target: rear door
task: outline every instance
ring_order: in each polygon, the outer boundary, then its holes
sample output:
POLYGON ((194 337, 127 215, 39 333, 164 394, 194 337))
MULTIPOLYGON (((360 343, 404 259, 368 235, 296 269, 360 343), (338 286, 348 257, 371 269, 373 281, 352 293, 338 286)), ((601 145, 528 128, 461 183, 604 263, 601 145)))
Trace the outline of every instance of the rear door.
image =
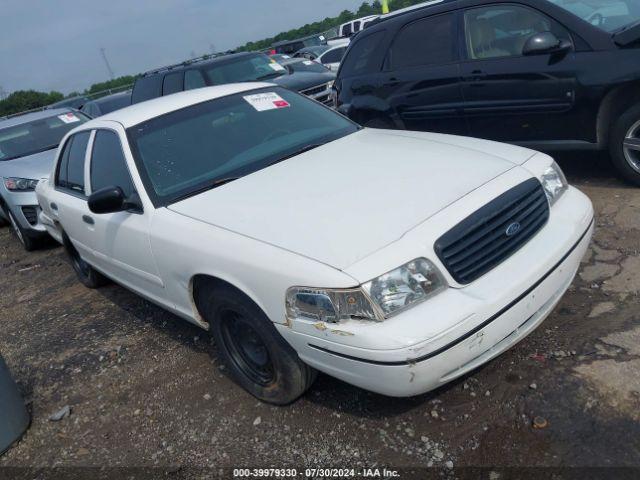
POLYGON ((585 138, 589 129, 585 128, 580 132, 579 121, 575 106, 576 89, 575 54, 573 50, 567 53, 524 56, 522 52, 526 40, 535 34, 550 31, 562 40, 572 41, 572 37, 566 29, 538 10, 520 4, 504 3, 465 10, 462 21, 464 30, 466 60, 461 63, 461 72, 464 82, 465 112, 470 130, 470 135, 499 141, 520 142, 535 142, 585 138))
MULTIPOLYGON (((151 207, 139 211, 127 211, 104 214, 89 213, 88 218, 93 230, 95 251, 98 268, 116 281, 135 290, 151 299, 159 300, 163 304, 164 287, 157 270, 151 250, 148 233, 150 221, 154 211, 151 207)), ((91 193, 106 187, 118 186, 123 190, 126 198, 133 198, 138 196, 129 168, 127 158, 131 153, 124 149, 118 131, 104 128, 96 130, 91 149, 88 175, 91 193)))
POLYGON ((87 192, 85 182, 85 171, 87 148, 92 133, 89 129, 70 136, 65 143, 55 173, 53 187, 49 191, 49 205, 43 206, 52 219, 61 225, 63 230, 83 259, 93 264, 95 262, 94 247, 95 239, 93 233, 84 220, 88 212, 87 201, 87 192))
POLYGON ((466 135, 467 127, 462 114, 463 98, 460 79, 456 13, 449 12, 416 20, 402 27, 393 39, 385 61, 385 77, 381 89, 381 96, 386 99, 407 130, 442 132, 466 135))

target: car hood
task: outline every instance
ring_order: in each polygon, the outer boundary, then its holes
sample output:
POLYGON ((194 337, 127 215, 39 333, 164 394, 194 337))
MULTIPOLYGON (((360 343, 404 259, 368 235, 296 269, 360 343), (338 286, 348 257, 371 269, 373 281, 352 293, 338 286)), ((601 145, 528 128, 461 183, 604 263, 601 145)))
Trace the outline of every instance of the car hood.
POLYGON ((335 79, 335 73, 329 72, 324 73, 308 72, 296 72, 294 73, 280 76, 270 81, 279 85, 298 91, 304 90, 316 86, 327 83, 335 79))
POLYGON ((56 154, 58 148, 54 148, 45 151, 7 161, 0 161, 0 176, 7 177, 16 177, 38 179, 49 177, 56 154))
POLYGON ((443 135, 363 129, 355 133, 232 182, 169 206, 172 211, 302 255, 342 270, 400 238, 406 232, 468 193, 531 157, 535 152, 517 147, 472 139, 443 135))

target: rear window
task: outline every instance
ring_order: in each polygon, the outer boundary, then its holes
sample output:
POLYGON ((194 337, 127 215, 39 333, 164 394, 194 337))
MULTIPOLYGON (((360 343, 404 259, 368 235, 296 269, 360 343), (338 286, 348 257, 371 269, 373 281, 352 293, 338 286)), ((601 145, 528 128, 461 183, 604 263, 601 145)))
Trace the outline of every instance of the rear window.
POLYGON ((168 95, 174 93, 181 92, 183 89, 183 72, 177 72, 168 74, 164 77, 162 95, 168 95))
POLYGON ((380 55, 376 55, 378 47, 382 40, 386 31, 379 31, 363 37, 358 36, 352 45, 343 61, 341 71, 341 76, 351 76, 378 71, 380 66, 380 55))
POLYGON ((161 96, 162 80, 162 75, 154 75, 140 78, 136 81, 132 94, 132 103, 137 103, 152 99, 161 96))
POLYGON ((74 111, 35 120, 6 128, 0 128, 0 161, 7 161, 49 150, 56 148, 67 132, 89 119, 79 111, 74 111))

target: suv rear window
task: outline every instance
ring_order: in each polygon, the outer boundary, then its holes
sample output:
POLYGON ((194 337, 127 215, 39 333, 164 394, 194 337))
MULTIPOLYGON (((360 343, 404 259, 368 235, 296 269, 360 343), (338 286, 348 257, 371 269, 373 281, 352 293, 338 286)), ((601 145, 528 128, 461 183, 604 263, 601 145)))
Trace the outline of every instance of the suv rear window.
POLYGON ((365 73, 369 73, 379 69, 379 63, 376 63, 376 55, 377 49, 384 36, 387 31, 379 31, 363 37, 358 36, 352 45, 343 61, 341 72, 343 76, 359 75, 365 73))
POLYGON ((162 80, 162 75, 158 74, 140 78, 135 83, 132 94, 132 103, 137 103, 152 99, 161 96, 162 80))

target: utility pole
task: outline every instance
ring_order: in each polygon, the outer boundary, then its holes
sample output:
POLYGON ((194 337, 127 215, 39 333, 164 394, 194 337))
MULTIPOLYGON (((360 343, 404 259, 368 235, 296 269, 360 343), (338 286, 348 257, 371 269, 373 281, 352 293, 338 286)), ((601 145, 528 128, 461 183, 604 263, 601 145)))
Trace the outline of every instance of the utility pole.
POLYGON ((103 59, 110 76, 110 79, 114 80, 114 74, 112 69, 110 65, 105 52, 105 48, 100 48, 101 55, 103 59))
POLYGON ((210 51, 211 54, 215 54, 216 53, 215 48, 215 47, 214 43, 210 43, 209 45, 210 51))
POLYGON ((4 100, 7 96, 7 93, 1 85, 0 87, 0 100, 4 100))

